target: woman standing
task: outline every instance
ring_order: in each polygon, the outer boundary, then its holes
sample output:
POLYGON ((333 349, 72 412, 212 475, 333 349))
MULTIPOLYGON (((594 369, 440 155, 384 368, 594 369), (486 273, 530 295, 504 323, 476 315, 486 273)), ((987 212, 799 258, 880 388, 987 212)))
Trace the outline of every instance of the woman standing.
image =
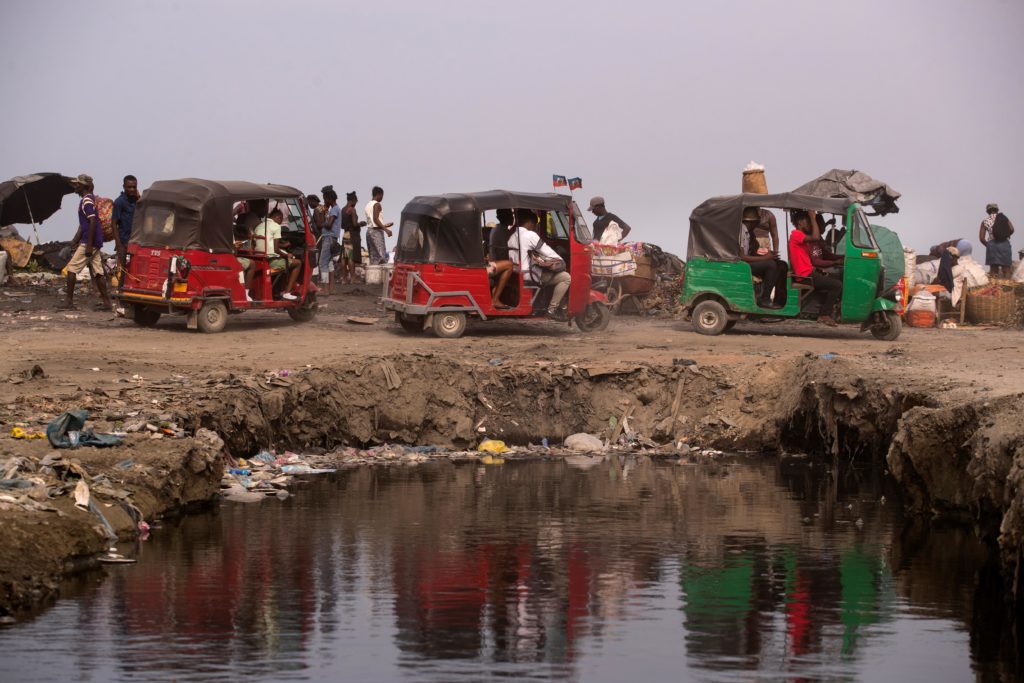
POLYGON ((1002 278, 1011 278, 1012 250, 1009 239, 1014 231, 1013 225, 1005 215, 999 211, 998 204, 991 203, 986 206, 987 217, 981 223, 979 233, 979 239, 986 248, 986 262, 993 277, 1002 278))

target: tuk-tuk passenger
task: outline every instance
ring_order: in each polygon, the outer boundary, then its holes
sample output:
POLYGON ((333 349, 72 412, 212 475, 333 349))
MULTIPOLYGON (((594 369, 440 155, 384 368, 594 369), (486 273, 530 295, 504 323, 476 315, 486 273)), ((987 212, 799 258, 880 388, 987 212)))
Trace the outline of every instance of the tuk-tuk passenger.
POLYGON ((289 270, 287 283, 283 290, 282 298, 288 300, 295 300, 299 297, 291 292, 295 287, 300 273, 301 261, 286 251, 282 243, 282 230, 283 212, 276 207, 254 230, 254 240, 258 251, 265 250, 268 260, 268 267, 272 270, 289 270))
POLYGON ((497 309, 504 309, 511 308, 501 301, 501 296, 505 287, 513 272, 514 265, 509 256, 509 248, 508 244, 512 226, 514 222, 514 215, 511 209, 497 209, 496 214, 498 222, 491 230, 488 243, 488 249, 490 260, 488 267, 488 274, 497 276, 497 280, 492 291, 492 305, 497 309))
POLYGON ((519 223, 508 242, 510 259, 521 269, 524 278, 539 283, 541 287, 552 286, 553 290, 547 311, 548 315, 556 319, 563 319, 559 309, 571 283, 571 277, 565 270, 565 262, 551 247, 545 244, 536 230, 538 217, 530 210, 518 210, 519 223), (524 262, 528 267, 523 268, 524 262))
POLYGON ((833 328, 837 323, 832 316, 836 302, 840 295, 842 287, 842 281, 813 266, 810 255, 809 246, 821 239, 815 212, 798 210, 792 213, 794 228, 789 239, 789 254, 792 264, 794 275, 810 281, 821 302, 817 321, 833 328))
MULTIPOLYGON (((784 307, 786 295, 787 264, 779 258, 777 248, 777 233, 772 233, 772 251, 760 246, 755 231, 765 225, 766 220, 757 208, 749 207, 743 211, 740 235, 740 258, 750 266, 752 275, 762 278, 761 294, 757 305, 762 308, 777 309, 784 307), (774 289, 774 298, 771 296, 774 289)), ((770 224, 775 225, 774 216, 769 212, 765 212, 771 217, 770 224)))

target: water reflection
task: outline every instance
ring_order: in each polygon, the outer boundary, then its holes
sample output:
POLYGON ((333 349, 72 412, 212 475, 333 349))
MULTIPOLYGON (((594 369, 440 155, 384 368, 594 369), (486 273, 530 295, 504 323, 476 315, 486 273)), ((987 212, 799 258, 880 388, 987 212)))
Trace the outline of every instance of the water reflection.
POLYGON ((785 679, 988 678, 1012 680, 1016 672, 1012 642, 976 578, 990 571, 988 552, 968 534, 955 529, 930 529, 902 523, 892 506, 881 505, 882 485, 851 470, 837 481, 801 461, 752 461, 696 466, 626 458, 602 462, 510 463, 496 468, 444 463, 418 468, 358 469, 310 482, 295 498, 250 507, 235 505, 178 521, 139 547, 140 563, 115 569, 96 586, 94 576, 38 619, 0 632, 0 646, 20 656, 0 661, 2 680, 238 679, 453 680, 509 676, 525 679, 644 680, 748 680, 752 677, 785 679))

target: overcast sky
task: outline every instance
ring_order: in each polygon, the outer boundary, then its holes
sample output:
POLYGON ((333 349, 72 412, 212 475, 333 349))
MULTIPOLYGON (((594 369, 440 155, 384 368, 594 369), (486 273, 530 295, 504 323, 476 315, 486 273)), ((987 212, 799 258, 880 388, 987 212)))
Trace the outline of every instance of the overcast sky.
MULTIPOLYGON (((555 2, 466 0, 341 2, 190 0, 107 2, 5 0, 0 7, 4 35, 0 55, 6 97, 0 137, 0 179, 40 171, 92 174, 100 195, 116 197, 124 173, 135 173, 144 189, 154 180, 189 176, 281 182, 315 193, 327 182, 366 201, 374 183, 385 187, 384 213, 392 221, 413 195, 494 189, 550 191, 552 173, 583 177, 580 204, 596 193, 634 229, 633 237, 684 254, 689 211, 707 197, 738 192, 742 168, 752 159, 766 165, 770 190, 787 191, 833 167, 861 169, 903 192, 900 214, 881 220, 917 249, 953 237, 976 238, 985 203, 995 201, 1024 228, 1024 78, 1024 2, 1017 0, 823 2, 819 0, 712 0, 684 2, 555 2)), ((44 239, 69 239, 76 227, 73 196, 43 228, 44 239)), ((1014 249, 1024 247, 1024 233, 1018 231, 1014 249)))

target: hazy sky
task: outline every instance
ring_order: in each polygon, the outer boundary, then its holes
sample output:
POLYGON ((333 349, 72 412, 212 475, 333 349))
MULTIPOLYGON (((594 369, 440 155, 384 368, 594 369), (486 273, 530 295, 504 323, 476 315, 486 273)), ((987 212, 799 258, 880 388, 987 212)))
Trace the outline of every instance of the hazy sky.
MULTIPOLYGON (((0 46, 5 97, 0 142, 0 179, 38 171, 89 172, 102 196, 116 197, 124 173, 135 173, 144 189, 154 180, 188 176, 282 182, 312 193, 331 182, 338 191, 357 190, 365 202, 374 183, 385 187, 384 215, 394 220, 413 195, 503 188, 550 192, 552 173, 583 177, 582 204, 595 193, 634 228, 634 236, 683 255, 690 210, 707 197, 738 192, 742 168, 752 159, 766 165, 770 190, 787 191, 833 167, 861 169, 902 191, 901 214, 881 220, 917 249, 953 237, 975 238, 985 203, 995 200, 1024 229, 1024 77, 1024 4, 1021 0, 824 2, 820 0, 715 0, 680 2, 387 1, 341 2, 190 0, 112 2, 4 1, 0 6, 4 38, 0 46)), ((43 228, 44 239, 69 239, 75 228, 74 196, 43 228)), ((1024 233, 1018 231, 1014 249, 1024 247, 1024 233)))

